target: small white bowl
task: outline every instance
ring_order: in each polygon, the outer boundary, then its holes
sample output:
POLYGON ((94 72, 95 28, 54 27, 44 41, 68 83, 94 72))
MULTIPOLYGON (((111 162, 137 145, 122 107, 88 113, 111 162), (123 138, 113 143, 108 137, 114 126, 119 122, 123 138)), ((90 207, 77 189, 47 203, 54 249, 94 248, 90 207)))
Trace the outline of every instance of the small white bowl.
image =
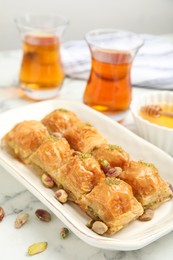
POLYGON ((173 156, 173 128, 169 128, 167 127, 161 126, 151 123, 146 120, 143 119, 139 114, 141 107, 150 104, 164 104, 173 105, 173 92, 169 91, 155 91, 143 95, 138 97, 132 101, 131 106, 131 111, 135 121, 138 133, 141 137, 147 140, 151 143, 157 146, 172 156, 173 156))

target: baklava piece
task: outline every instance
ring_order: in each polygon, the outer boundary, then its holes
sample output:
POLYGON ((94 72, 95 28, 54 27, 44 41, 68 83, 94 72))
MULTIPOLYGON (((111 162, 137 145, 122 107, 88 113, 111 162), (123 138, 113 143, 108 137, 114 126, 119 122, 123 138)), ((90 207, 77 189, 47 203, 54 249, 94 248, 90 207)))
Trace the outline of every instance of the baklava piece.
POLYGON ((119 177, 126 182, 132 187, 134 195, 137 199, 142 205, 145 209, 149 208, 154 209, 158 207, 159 205, 168 200, 172 197, 172 192, 168 184, 161 177, 158 172, 158 169, 152 164, 147 163, 143 161, 137 161, 139 162, 131 161, 128 167, 124 168, 126 169, 121 173, 119 177))
POLYGON ((46 126, 50 134, 55 133, 63 134, 66 130, 66 129, 71 127, 72 126, 76 124, 79 120, 76 114, 71 111, 64 109, 57 109, 47 115, 42 119, 42 123, 46 126))
POLYGON ((18 158, 25 163, 29 163, 29 158, 31 155, 44 141, 46 139, 50 136, 46 128, 41 122, 33 120, 29 121, 24 121, 17 124, 13 127, 11 131, 8 132, 4 137, 4 143, 6 147, 10 151, 18 158))
POLYGON ((44 172, 48 173, 51 177, 54 173, 72 154, 72 151, 68 143, 64 138, 59 138, 51 137, 46 140, 46 141, 42 143, 38 149, 33 153, 30 159, 32 164, 35 165, 40 168, 44 172))
POLYGON ((112 168, 115 167, 119 167, 123 169, 129 162, 129 154, 119 146, 110 144, 104 144, 94 149, 92 154, 98 161, 102 167, 108 167, 112 168))
POLYGON ((74 202, 78 203, 79 199, 85 194, 89 193, 94 187, 97 184, 103 179, 105 179, 105 176, 98 163, 95 159, 87 154, 87 155, 81 154, 83 155, 77 155, 70 157, 68 161, 56 171, 56 173, 52 175, 51 176, 55 183, 59 186, 61 185, 68 194, 70 200, 74 201, 74 202))
POLYGON ((136 219, 143 214, 143 209, 141 205, 134 196, 131 188, 128 184, 121 180, 116 178, 107 178, 99 183, 98 183, 90 193, 82 197, 79 204, 84 211, 93 219, 96 220, 101 221, 107 225, 108 229, 107 234, 113 234, 124 228, 127 224, 136 219))
POLYGON ((72 149, 79 151, 83 153, 88 152, 90 152, 95 148, 101 145, 106 143, 106 139, 100 134, 96 128, 89 124, 83 122, 79 122, 74 126, 70 128, 68 128, 64 135, 64 136, 67 140, 69 143, 72 149))

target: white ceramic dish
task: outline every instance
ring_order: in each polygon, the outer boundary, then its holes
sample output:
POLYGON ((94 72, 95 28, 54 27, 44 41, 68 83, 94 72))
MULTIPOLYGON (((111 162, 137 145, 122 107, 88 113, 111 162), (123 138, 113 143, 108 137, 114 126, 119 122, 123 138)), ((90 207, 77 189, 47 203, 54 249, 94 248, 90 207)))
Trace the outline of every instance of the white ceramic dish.
MULTIPOLYGON (((29 190, 53 212, 67 226, 81 239, 91 245, 97 247, 112 250, 135 250, 143 247, 158 239, 173 230, 173 200, 169 201, 164 204, 158 209, 156 211, 153 219, 148 222, 141 222, 137 220, 130 224, 112 237, 100 236, 96 234, 86 227, 88 217, 75 205, 68 203, 64 205, 60 204, 54 197, 53 191, 44 187, 37 175, 17 160, 11 157, 5 150, 1 149, 0 152, 0 162, 3 167, 29 190)), ((60 100, 49 101, 41 102, 21 108, 5 112, 0 115, 0 138, 15 125, 18 121, 34 119, 39 120, 44 116, 56 108, 65 108, 74 111, 82 119, 91 123, 98 128, 101 133, 107 138, 110 143, 116 144, 122 146, 130 154, 132 159, 137 160, 142 159, 148 162, 154 163, 159 170, 164 179, 171 182, 172 180, 173 159, 168 155, 162 151, 131 132, 124 127, 105 116, 80 103, 60 100)))
POLYGON ((139 114, 141 107, 150 104, 156 104, 165 105, 165 104, 169 105, 173 105, 173 92, 171 91, 153 91, 155 92, 148 93, 137 98, 132 101, 131 108, 132 114, 133 114, 137 129, 140 136, 163 150, 173 156, 173 129, 153 124, 142 118, 139 114))

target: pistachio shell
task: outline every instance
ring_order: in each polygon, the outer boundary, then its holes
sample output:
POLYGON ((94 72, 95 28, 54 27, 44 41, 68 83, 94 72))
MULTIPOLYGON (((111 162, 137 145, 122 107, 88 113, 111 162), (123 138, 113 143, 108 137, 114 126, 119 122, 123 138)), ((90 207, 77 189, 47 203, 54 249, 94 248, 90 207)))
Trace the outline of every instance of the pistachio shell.
POLYGON ((43 175, 42 173, 41 180, 45 187, 50 188, 52 188, 54 186, 54 182, 49 175, 48 175, 44 173, 43 175))
POLYGON ((40 242, 33 244, 30 246, 29 245, 28 251, 28 255, 31 255, 29 256, 33 255, 43 252, 45 250, 46 250, 48 243, 46 242, 40 242))
POLYGON ((29 218, 29 214, 22 212, 24 213, 19 214, 16 219, 15 224, 15 228, 20 228, 27 222, 29 218))
POLYGON ((64 227, 64 228, 61 229, 60 234, 61 238, 65 239, 69 234, 69 230, 68 229, 64 227))
POLYGON ((1 207, 0 208, 0 220, 1 222, 4 217, 5 215, 4 209, 1 207))
POLYGON ((68 196, 68 195, 65 190, 61 189, 60 189, 56 191, 55 194, 56 199, 60 202, 63 203, 67 202, 68 196))
POLYGON ((35 215, 42 221, 47 222, 51 221, 51 216, 49 212, 43 209, 38 209, 35 211, 35 215))

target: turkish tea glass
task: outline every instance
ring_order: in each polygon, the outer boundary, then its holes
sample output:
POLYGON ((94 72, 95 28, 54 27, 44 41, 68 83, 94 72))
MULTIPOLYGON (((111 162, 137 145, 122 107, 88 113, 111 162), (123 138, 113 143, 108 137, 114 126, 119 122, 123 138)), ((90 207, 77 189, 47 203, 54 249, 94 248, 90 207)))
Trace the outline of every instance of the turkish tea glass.
POLYGON ((61 40, 64 32, 68 25, 68 21, 65 17, 53 15, 48 15, 26 14, 15 19, 18 28, 22 39, 23 47, 23 54, 21 66, 19 76, 19 83, 21 88, 26 95, 31 98, 36 100, 40 100, 52 98, 57 95, 59 90, 62 85, 64 78, 64 73, 61 61, 60 48, 61 44, 61 40))
POLYGON ((131 84, 131 73, 132 63, 136 54, 139 49, 143 44, 143 40, 138 36, 135 33, 112 29, 98 29, 87 33, 85 38, 88 45, 90 49, 92 61, 90 74, 85 90, 83 98, 84 103, 96 110, 103 112, 107 114, 114 114, 123 113, 128 110, 131 102, 132 89, 131 84))

